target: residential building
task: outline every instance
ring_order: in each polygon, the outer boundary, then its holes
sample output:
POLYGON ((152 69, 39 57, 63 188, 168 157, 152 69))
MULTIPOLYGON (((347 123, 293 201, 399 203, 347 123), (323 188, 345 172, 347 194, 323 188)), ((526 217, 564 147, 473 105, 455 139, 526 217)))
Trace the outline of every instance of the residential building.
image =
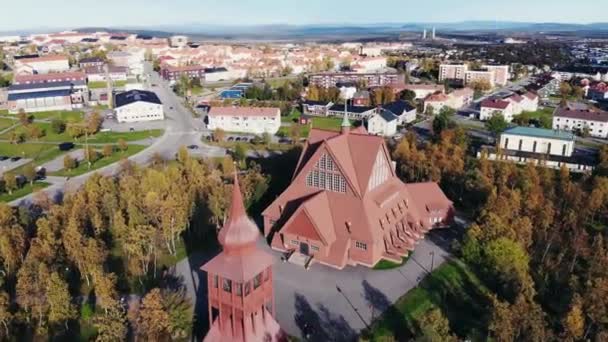
POLYGON ((439 68, 439 82, 443 82, 447 80, 465 80, 465 75, 468 70, 468 64, 441 64, 439 68))
POLYGON ((480 108, 480 120, 487 120, 493 116, 499 114, 501 114, 507 122, 511 122, 513 118, 513 107, 511 102, 497 99, 488 99, 481 102, 480 108))
POLYGON ((429 95, 437 93, 445 93, 445 85, 423 84, 406 84, 406 85, 395 87, 395 91, 401 92, 405 90, 409 90, 415 92, 415 99, 419 100, 427 98, 429 95))
POLYGON ((327 114, 329 116, 336 116, 341 117, 346 112, 349 117, 358 120, 362 120, 367 118, 377 112, 377 107, 370 106, 368 107, 358 106, 339 104, 334 104, 328 109, 327 114))
POLYGON ((160 73, 163 78, 168 81, 178 81, 183 76, 187 77, 190 80, 197 78, 200 80, 203 80, 205 76, 205 68, 200 65, 194 65, 180 66, 176 67, 168 65, 162 65, 160 73))
POLYGON ((88 101, 88 89, 84 81, 65 81, 63 82, 52 82, 29 84, 23 84, 11 85, 8 89, 8 107, 9 113, 17 113, 21 110, 28 112, 36 112, 58 110, 72 110, 76 108, 82 108, 88 101))
POLYGON ((370 134, 378 135, 387 137, 388 136, 392 136, 396 134, 398 125, 399 117, 395 115, 391 112, 387 110, 380 110, 372 115, 367 119, 367 129, 370 134))
POLYGON ((570 107, 561 107, 554 111, 552 128, 556 130, 562 130, 574 132, 582 132, 586 129, 590 136, 601 138, 608 138, 608 112, 599 110, 585 109, 574 109, 570 107))
POLYGON ((15 67, 16 73, 40 74, 44 74, 52 72, 60 72, 69 71, 70 67, 68 57, 63 55, 48 55, 44 56, 29 58, 24 58, 15 60, 15 67))
POLYGON ((114 82, 119 81, 126 81, 128 77, 128 68, 124 67, 109 65, 110 66, 92 67, 88 67, 84 69, 87 76, 89 82, 106 82, 108 78, 114 82))
POLYGON ((154 92, 139 90, 133 90, 121 93, 120 93, 115 96, 115 103, 114 110, 115 116, 118 122, 136 122, 160 120, 164 119, 163 105, 158 97, 154 92))
POLYGON ((502 133, 496 148, 485 148, 485 152, 478 152, 478 157, 484 156, 490 160, 507 161, 521 164, 532 163, 536 165, 558 169, 565 166, 573 172, 584 172, 593 170, 596 163, 595 157, 591 156, 587 153, 579 153, 575 148, 575 137, 571 132, 529 127, 514 127, 508 129, 502 133))
POLYGON ((436 183, 403 184, 396 174, 384 138, 368 134, 363 128, 351 129, 346 119, 340 132, 334 132, 312 129, 302 152, 290 185, 263 213, 265 234, 271 242, 271 248, 282 252, 301 255, 308 259, 307 263, 316 262, 341 270, 348 265, 363 265, 371 268, 382 259, 400 263, 403 257, 407 256, 430 229, 450 226, 454 212, 453 206, 436 183))
POLYGON ((587 98, 591 100, 598 101, 602 101, 608 99, 608 86, 607 84, 603 82, 599 82, 589 86, 587 93, 587 98))
POLYGON ((362 83, 366 85, 366 87, 379 87, 394 84, 403 83, 403 76, 395 72, 365 73, 342 72, 340 73, 323 73, 311 74, 309 77, 310 84, 315 86, 327 88, 331 87, 335 87, 339 84, 349 83, 352 84, 362 83))
POLYGON ((273 135, 277 133, 281 125, 280 108, 258 107, 211 107, 208 113, 208 129, 213 130, 218 128, 230 132, 240 132, 254 134, 259 134, 268 133, 273 135))
POLYGON ((552 75, 547 73, 548 74, 543 74, 535 78, 530 84, 525 87, 527 91, 532 92, 536 94, 541 98, 545 100, 549 98, 549 96, 553 95, 558 94, 561 81, 557 78, 553 77, 552 75))
POLYGON ((415 121, 416 117, 417 108, 408 102, 402 100, 398 100, 393 102, 382 105, 378 112, 387 111, 397 117, 397 125, 407 124, 415 121))
POLYGON ((238 180, 235 174, 228 217, 218 234, 218 240, 222 248, 221 252, 200 268, 207 273, 207 293, 209 330, 203 340, 205 342, 222 342, 226 341, 241 342, 259 341, 274 342, 287 342, 287 337, 273 316, 276 312, 274 296, 272 267, 274 262, 274 256, 261 248, 265 244, 257 226, 246 214, 238 180))
POLYGON ((104 66, 105 62, 102 58, 98 57, 87 57, 89 58, 84 58, 79 61, 79 67, 82 69, 89 68, 93 68, 97 67, 100 68, 104 66))
POLYGON ((38 84, 45 83, 68 82, 86 82, 87 78, 85 73, 81 72, 64 72, 60 73, 34 74, 18 74, 14 75, 13 85, 26 84, 38 84))
POLYGON ((507 83, 510 75, 508 65, 483 65, 479 70, 471 70, 467 64, 441 64, 439 70, 439 82, 456 80, 461 81, 465 84, 470 84, 477 81, 487 81, 492 87, 496 86, 505 86, 507 83))
POLYGON ((453 91, 451 94, 437 93, 428 96, 424 101, 424 112, 426 113, 430 107, 432 109, 432 113, 436 115, 440 113, 446 107, 451 109, 458 110, 472 103, 474 96, 474 91, 469 88, 464 88, 453 91))
POLYGON ((329 110, 334 104, 333 102, 313 101, 308 100, 302 102, 301 105, 302 109, 302 113, 306 115, 317 116, 328 116, 329 110))

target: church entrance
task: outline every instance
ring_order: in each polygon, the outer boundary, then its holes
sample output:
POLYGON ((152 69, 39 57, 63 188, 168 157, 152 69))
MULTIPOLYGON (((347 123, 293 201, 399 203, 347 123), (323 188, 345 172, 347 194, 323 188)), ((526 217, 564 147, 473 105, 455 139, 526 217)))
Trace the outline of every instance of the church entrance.
POLYGON ((302 243, 301 241, 300 246, 300 253, 304 255, 309 255, 309 245, 306 243, 302 243))

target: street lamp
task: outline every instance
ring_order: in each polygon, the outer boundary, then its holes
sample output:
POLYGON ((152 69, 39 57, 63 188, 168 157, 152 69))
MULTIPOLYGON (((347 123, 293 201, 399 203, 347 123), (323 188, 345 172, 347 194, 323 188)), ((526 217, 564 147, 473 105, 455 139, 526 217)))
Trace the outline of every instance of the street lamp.
POLYGON ((430 251, 429 254, 431 257, 431 272, 433 271, 434 265, 434 257, 435 253, 434 251, 430 251))

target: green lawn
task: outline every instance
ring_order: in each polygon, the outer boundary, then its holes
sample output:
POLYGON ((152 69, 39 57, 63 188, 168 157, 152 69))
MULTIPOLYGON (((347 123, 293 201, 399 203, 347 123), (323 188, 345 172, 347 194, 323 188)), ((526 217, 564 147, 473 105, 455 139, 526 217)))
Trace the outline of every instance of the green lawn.
MULTIPOLYGON (((102 89, 107 87, 107 83, 104 81, 95 81, 91 82, 88 82, 88 88, 91 89, 102 89)), ((124 87, 127 83, 127 81, 121 81, 114 81, 113 83, 113 87, 124 87)))
MULTIPOLYGON (((364 337, 368 338, 372 341, 390 340, 394 337, 398 340, 413 340, 416 336, 420 335, 419 320, 429 309, 440 308, 445 316, 449 319, 451 330, 461 338, 468 338, 474 341, 484 340, 487 333, 485 329, 490 310, 489 291, 476 275, 462 262, 455 260, 445 263, 428 276, 416 287, 403 296, 376 321, 372 324, 371 328, 363 333, 364 337)), ((367 291, 372 293, 375 288, 367 291)))
POLYGON ((10 202, 14 200, 25 196, 33 192, 38 190, 43 189, 50 185, 49 183, 41 182, 35 182, 33 186, 28 183, 22 188, 14 191, 9 195, 8 193, 4 193, 0 195, 0 202, 10 202))
POLYGON ((8 128, 12 126, 19 121, 16 120, 7 118, 0 118, 0 130, 3 130, 8 128))
POLYGON ((57 119, 61 119, 67 122, 78 122, 82 121, 84 117, 84 113, 81 111, 47 111, 45 112, 30 113, 32 114, 36 120, 41 120, 45 119, 48 120, 57 119))
POLYGON ((0 111, 0 115, 7 115, 9 114, 8 109, 1 109, 0 111))
POLYGON ((0 155, 7 156, 16 156, 35 159, 38 159, 45 156, 49 154, 53 154, 55 150, 59 153, 61 152, 56 145, 42 144, 29 143, 19 144, 11 144, 7 142, 0 142, 0 155))
MULTIPOLYGON (((128 132, 99 132, 95 135, 89 136, 88 141, 90 143, 114 143, 123 138, 126 141, 135 141, 145 139, 151 137, 158 137, 163 134, 163 130, 159 129, 152 130, 128 132)), ((86 137, 80 137, 79 139, 75 140, 70 137, 66 130, 62 133, 58 134, 52 130, 51 123, 44 122, 32 123, 40 127, 45 133, 45 135, 37 140, 33 139, 28 139, 28 142, 65 142, 75 141, 83 143, 86 137)), ((0 139, 9 141, 13 131, 17 133, 25 133, 27 137, 27 128, 20 126, 12 130, 1 135, 0 134, 0 139)))
POLYGON ((397 263, 390 261, 382 259, 375 265, 373 269, 378 270, 388 270, 400 267, 401 266, 407 261, 412 254, 411 254, 406 257, 403 257, 401 263, 397 263))
POLYGON ((281 118, 281 122, 286 123, 297 123, 301 115, 300 111, 296 109, 295 109, 287 116, 282 116, 281 118))
POLYGON ((92 171, 96 170, 119 161, 124 158, 126 158, 139 152, 146 148, 146 146, 138 145, 129 145, 128 150, 124 152, 120 151, 116 151, 112 156, 108 157, 103 157, 91 165, 90 169, 85 161, 81 161, 77 168, 70 170, 62 170, 48 174, 54 176, 68 177, 72 177, 76 176, 92 171))
POLYGON ((552 128, 552 123, 553 113, 555 109, 548 107, 543 107, 534 112, 524 112, 514 117, 514 122, 525 125, 528 125, 532 123, 539 123, 544 128, 552 128))

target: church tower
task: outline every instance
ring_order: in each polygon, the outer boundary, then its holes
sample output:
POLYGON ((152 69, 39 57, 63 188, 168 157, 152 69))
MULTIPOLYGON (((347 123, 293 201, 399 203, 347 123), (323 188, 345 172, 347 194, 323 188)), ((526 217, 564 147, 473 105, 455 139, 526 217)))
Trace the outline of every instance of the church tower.
POLYGON ((241 341, 245 342, 264 341, 273 342, 286 341, 286 336, 273 316, 275 312, 272 266, 274 260, 272 255, 263 250, 264 241, 258 228, 246 214, 238 180, 235 173, 231 205, 228 219, 218 235, 218 239, 223 249, 221 253, 201 267, 207 274, 210 329, 203 341, 207 342, 224 341, 241 341))

